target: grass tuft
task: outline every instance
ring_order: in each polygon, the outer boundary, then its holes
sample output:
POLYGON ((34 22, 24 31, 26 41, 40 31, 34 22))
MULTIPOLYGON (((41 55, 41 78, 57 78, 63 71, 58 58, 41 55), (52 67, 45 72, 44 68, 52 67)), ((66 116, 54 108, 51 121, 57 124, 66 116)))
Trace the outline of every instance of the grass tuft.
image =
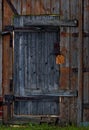
POLYGON ((11 126, 0 125, 0 130, 89 130, 89 126, 87 127, 82 126, 82 127, 69 126, 63 127, 51 125, 45 124, 38 125, 38 124, 29 123, 28 125, 9 125, 11 126))

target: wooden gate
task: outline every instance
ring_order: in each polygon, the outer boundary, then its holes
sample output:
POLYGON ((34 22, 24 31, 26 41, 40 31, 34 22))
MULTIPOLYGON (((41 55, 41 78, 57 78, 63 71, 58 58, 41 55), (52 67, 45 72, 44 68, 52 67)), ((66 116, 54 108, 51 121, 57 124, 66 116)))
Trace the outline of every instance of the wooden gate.
POLYGON ((3 40, 3 57, 2 88, 4 106, 3 107, 3 118, 5 123, 14 117, 17 117, 33 115, 54 115, 60 117, 60 121, 71 123, 71 122, 80 124, 80 122, 84 122, 89 121, 89 117, 87 116, 89 112, 88 106, 89 98, 88 94, 89 86, 89 71, 88 66, 89 68, 88 57, 89 59, 88 43, 89 39, 88 38, 89 35, 88 30, 88 21, 89 10, 88 6, 89 2, 88 0, 83 1, 83 0, 47 0, 3 0, 3 30, 2 35, 4 35, 3 40), (63 64, 57 65, 56 59, 60 59, 58 55, 64 56, 65 61, 63 64), (23 105, 26 108, 22 109, 23 105), (52 16, 56 14, 58 16, 52 16), (12 23, 14 18, 14 24, 12 23), (14 56, 12 55, 14 50, 14 56), (39 15, 41 16, 34 16, 39 15))
POLYGON ((15 29, 14 48, 14 90, 15 96, 19 96, 19 99, 24 100, 26 96, 26 101, 21 101, 15 102, 14 106, 15 108, 15 114, 24 115, 50 115, 58 115, 59 111, 59 98, 55 96, 55 91, 56 93, 59 89, 59 65, 56 65, 55 57, 56 57, 55 53, 56 53, 54 49, 56 44, 59 45, 59 32, 56 31, 58 30, 53 30, 47 27, 44 28, 36 25, 34 27, 30 26, 31 27, 26 27, 29 21, 33 22, 39 20, 43 20, 47 21, 47 18, 51 18, 52 17, 42 16, 44 17, 38 16, 19 16, 14 19, 14 27, 19 28, 24 30, 20 30, 16 31, 15 29), (30 99, 31 101, 28 100, 30 99))
MULTIPOLYGON (((27 117, 31 118, 32 117, 54 117, 60 120, 60 103, 61 98, 58 97, 73 97, 77 96, 77 90, 65 89, 61 89, 60 86, 61 82, 63 82, 61 78, 60 77, 61 72, 60 71, 60 64, 61 62, 56 61, 57 57, 64 57, 60 51, 60 31, 59 27, 61 26, 76 27, 77 25, 77 20, 60 20, 59 16, 45 15, 41 15, 39 16, 16 16, 14 19, 14 26, 8 26, 7 29, 12 29, 13 31, 13 61, 13 95, 5 95, 5 101, 7 102, 8 106, 8 114, 12 115, 11 114, 10 109, 10 103, 13 103, 12 107, 13 107, 14 112, 13 110, 11 121, 13 118, 17 120, 17 117, 21 118, 22 117, 26 118, 27 117)), ((66 56, 64 59, 62 64, 64 64, 66 59, 66 56)), ((65 78, 64 81, 66 80, 65 78)))

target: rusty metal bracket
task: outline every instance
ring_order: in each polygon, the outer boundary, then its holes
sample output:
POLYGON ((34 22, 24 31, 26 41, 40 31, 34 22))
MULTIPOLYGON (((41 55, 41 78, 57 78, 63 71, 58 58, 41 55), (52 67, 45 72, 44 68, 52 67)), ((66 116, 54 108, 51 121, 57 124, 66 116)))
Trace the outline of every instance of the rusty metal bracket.
POLYGON ((9 6, 15 15, 19 15, 16 9, 10 0, 6 0, 9 6))

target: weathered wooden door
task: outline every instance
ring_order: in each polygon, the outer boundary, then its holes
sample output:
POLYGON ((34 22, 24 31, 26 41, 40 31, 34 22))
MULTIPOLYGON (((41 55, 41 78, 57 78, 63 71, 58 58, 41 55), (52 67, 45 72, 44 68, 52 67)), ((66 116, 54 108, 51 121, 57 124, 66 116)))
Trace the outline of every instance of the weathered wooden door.
POLYGON ((60 17, 46 16, 19 16, 14 18, 14 27, 18 29, 16 31, 15 29, 14 40, 14 94, 17 99, 14 104, 14 114, 17 115, 59 115, 59 97, 54 93, 58 92, 59 88, 59 65, 56 64, 56 52, 54 51, 58 50, 59 46, 59 30, 57 29, 45 26, 44 28, 36 26, 30 27, 26 26, 29 22, 29 20, 34 20, 32 21, 40 20, 57 19, 60 17))

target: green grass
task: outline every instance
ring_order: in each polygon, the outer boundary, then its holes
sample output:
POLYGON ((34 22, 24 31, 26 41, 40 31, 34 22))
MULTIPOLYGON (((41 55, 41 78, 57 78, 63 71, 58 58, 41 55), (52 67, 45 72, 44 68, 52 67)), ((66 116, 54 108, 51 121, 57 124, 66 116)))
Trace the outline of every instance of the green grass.
POLYGON ((45 124, 40 125, 34 124, 30 124, 28 125, 24 125, 26 126, 20 125, 6 126, 2 125, 0 126, 0 130, 89 130, 89 127, 78 127, 72 126, 62 127, 56 126, 45 124))

